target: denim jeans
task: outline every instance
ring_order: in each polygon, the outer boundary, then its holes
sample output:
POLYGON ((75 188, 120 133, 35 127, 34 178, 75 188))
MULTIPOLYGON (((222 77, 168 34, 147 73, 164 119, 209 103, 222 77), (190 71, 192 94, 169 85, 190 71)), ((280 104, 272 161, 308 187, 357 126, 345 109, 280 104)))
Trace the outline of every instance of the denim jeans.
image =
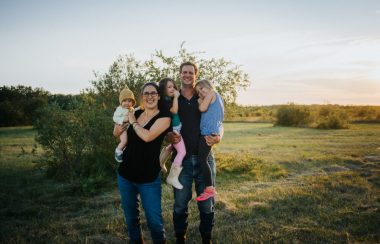
MULTIPOLYGON (((188 157, 183 160, 182 165, 183 169, 179 177, 179 180, 183 186, 181 190, 174 188, 174 205, 173 220, 175 233, 177 237, 186 234, 188 223, 188 206, 189 202, 192 198, 192 185, 195 181, 195 189, 198 197, 201 194, 206 186, 204 177, 203 176, 200 163, 196 154, 188 157)), ((199 230, 203 238, 211 239, 211 234, 214 223, 214 198, 210 198, 205 201, 197 202, 200 215, 200 221, 199 230)), ((215 177, 216 171, 214 158, 211 152, 208 158, 208 163, 211 169, 213 186, 215 186, 215 177)))
POLYGON ((140 195, 141 202, 147 219, 147 223, 150 230, 153 243, 163 243, 166 239, 162 216, 161 199, 161 180, 160 176, 152 182, 146 183, 134 183, 118 175, 117 177, 122 206, 123 208, 127 226, 129 238, 132 243, 142 239, 142 233, 140 221, 139 200, 137 195, 140 195))

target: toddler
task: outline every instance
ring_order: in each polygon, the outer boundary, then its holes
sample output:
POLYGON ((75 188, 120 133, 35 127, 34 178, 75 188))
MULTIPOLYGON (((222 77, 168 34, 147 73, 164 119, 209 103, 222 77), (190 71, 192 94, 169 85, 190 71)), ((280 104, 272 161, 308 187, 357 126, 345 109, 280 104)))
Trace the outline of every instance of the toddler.
POLYGON ((199 104, 199 110, 203 113, 201 114, 200 131, 201 135, 200 138, 198 152, 198 159, 201 166, 202 172, 205 179, 206 187, 201 195, 196 198, 197 201, 204 201, 210 198, 215 196, 216 192, 212 182, 211 170, 208 164, 207 159, 209 154, 211 150, 211 146, 207 145, 205 138, 205 136, 215 135, 219 135, 223 129, 222 123, 224 118, 224 108, 223 101, 221 97, 217 92, 211 83, 207 80, 201 80, 196 83, 195 88, 199 96, 198 102, 199 104))
MULTIPOLYGON (((128 122, 128 114, 129 112, 133 112, 136 101, 133 94, 131 90, 130 90, 126 87, 120 92, 119 99, 120 104, 115 111, 113 116, 113 120, 116 124, 121 125, 128 122)), ((124 160, 122 158, 123 154, 123 151, 127 143, 127 134, 126 129, 120 136, 120 142, 116 148, 115 151, 115 160, 120 163, 124 160)))
MULTIPOLYGON (((178 99, 180 94, 176 87, 174 80, 169 78, 163 78, 159 83, 160 90, 162 102, 164 109, 170 110, 172 117, 172 126, 173 132, 179 134, 182 126, 178 114, 178 99)), ((169 174, 167 178, 167 183, 178 189, 182 189, 183 187, 178 178, 182 170, 182 161, 186 154, 186 148, 183 139, 182 137, 180 141, 176 144, 170 145, 164 148, 161 153, 160 158, 160 163, 162 168, 165 173, 166 170, 165 163, 172 151, 173 146, 177 150, 177 154, 172 164, 169 174)))

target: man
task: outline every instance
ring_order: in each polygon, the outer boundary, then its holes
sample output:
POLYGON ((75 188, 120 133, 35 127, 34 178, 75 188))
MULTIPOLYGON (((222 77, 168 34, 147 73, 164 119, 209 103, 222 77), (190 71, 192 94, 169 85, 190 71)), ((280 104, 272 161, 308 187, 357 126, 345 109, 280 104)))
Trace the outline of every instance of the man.
MULTIPOLYGON (((174 203, 173 220, 176 239, 176 243, 185 243, 188 224, 188 204, 192 197, 192 184, 195 183, 196 192, 198 196, 202 193, 205 187, 205 182, 201 172, 201 166, 197 155, 200 132, 200 120, 201 114, 198 108, 198 97, 194 88, 196 80, 198 76, 198 67, 193 63, 189 62, 181 63, 180 70, 181 88, 180 92, 181 94, 178 100, 179 106, 178 113, 182 124, 181 135, 184 141, 187 153, 182 163, 183 168, 178 180, 183 184, 183 189, 179 189, 173 188, 174 192, 174 203)), ((200 222, 199 229, 203 243, 211 243, 212 233, 212 229, 214 225, 214 197, 205 201, 197 202, 200 216, 200 222)), ((213 178, 213 185, 215 185, 215 162, 212 153, 208 157, 208 162, 210 166, 213 178)), ((211 146, 220 142, 220 136, 206 136, 206 142, 211 146)), ((181 137, 173 133, 168 133, 167 140, 170 143, 177 143, 181 137)))

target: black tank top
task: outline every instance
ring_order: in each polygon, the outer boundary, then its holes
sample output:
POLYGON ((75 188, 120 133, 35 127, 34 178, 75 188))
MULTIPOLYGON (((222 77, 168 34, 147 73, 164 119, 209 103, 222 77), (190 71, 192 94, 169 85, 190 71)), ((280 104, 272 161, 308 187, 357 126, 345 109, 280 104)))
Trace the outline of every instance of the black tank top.
MULTIPOLYGON (((123 156, 123 161, 120 165, 118 169, 119 175, 128 180, 133 182, 140 183, 146 183, 154 181, 157 178, 160 171, 161 170, 159 160, 160 151, 163 140, 168 131, 168 130, 165 131, 152 141, 148 142, 144 142, 135 132, 132 126, 130 126, 127 131, 128 140, 127 145, 124 151, 123 156)), ((157 119, 167 117, 171 118, 170 112, 163 110, 161 110, 158 114, 151 119, 144 127, 146 129, 150 129, 157 119)), ((135 112, 136 119, 142 114, 143 110, 139 110, 135 112)))

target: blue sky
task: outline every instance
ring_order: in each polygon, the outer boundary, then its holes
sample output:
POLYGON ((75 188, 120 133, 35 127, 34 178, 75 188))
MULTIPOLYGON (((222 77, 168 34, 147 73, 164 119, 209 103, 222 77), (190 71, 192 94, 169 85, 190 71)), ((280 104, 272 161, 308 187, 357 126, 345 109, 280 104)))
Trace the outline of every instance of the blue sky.
POLYGON ((240 91, 237 102, 241 104, 263 105, 292 102, 307 104, 317 103, 360 104, 380 104, 380 0, 326 0, 216 1, 171 1, 167 0, 145 1, 19 1, 5 0, 0 2, 0 85, 15 85, 19 84, 43 88, 53 93, 78 93, 90 85, 89 81, 94 79, 93 71, 104 73, 119 55, 133 53, 138 60, 145 60, 156 50, 161 50, 168 55, 175 55, 184 40, 189 51, 204 51, 203 57, 225 58, 242 66, 243 70, 248 73, 252 81, 251 87, 245 91, 240 91))

